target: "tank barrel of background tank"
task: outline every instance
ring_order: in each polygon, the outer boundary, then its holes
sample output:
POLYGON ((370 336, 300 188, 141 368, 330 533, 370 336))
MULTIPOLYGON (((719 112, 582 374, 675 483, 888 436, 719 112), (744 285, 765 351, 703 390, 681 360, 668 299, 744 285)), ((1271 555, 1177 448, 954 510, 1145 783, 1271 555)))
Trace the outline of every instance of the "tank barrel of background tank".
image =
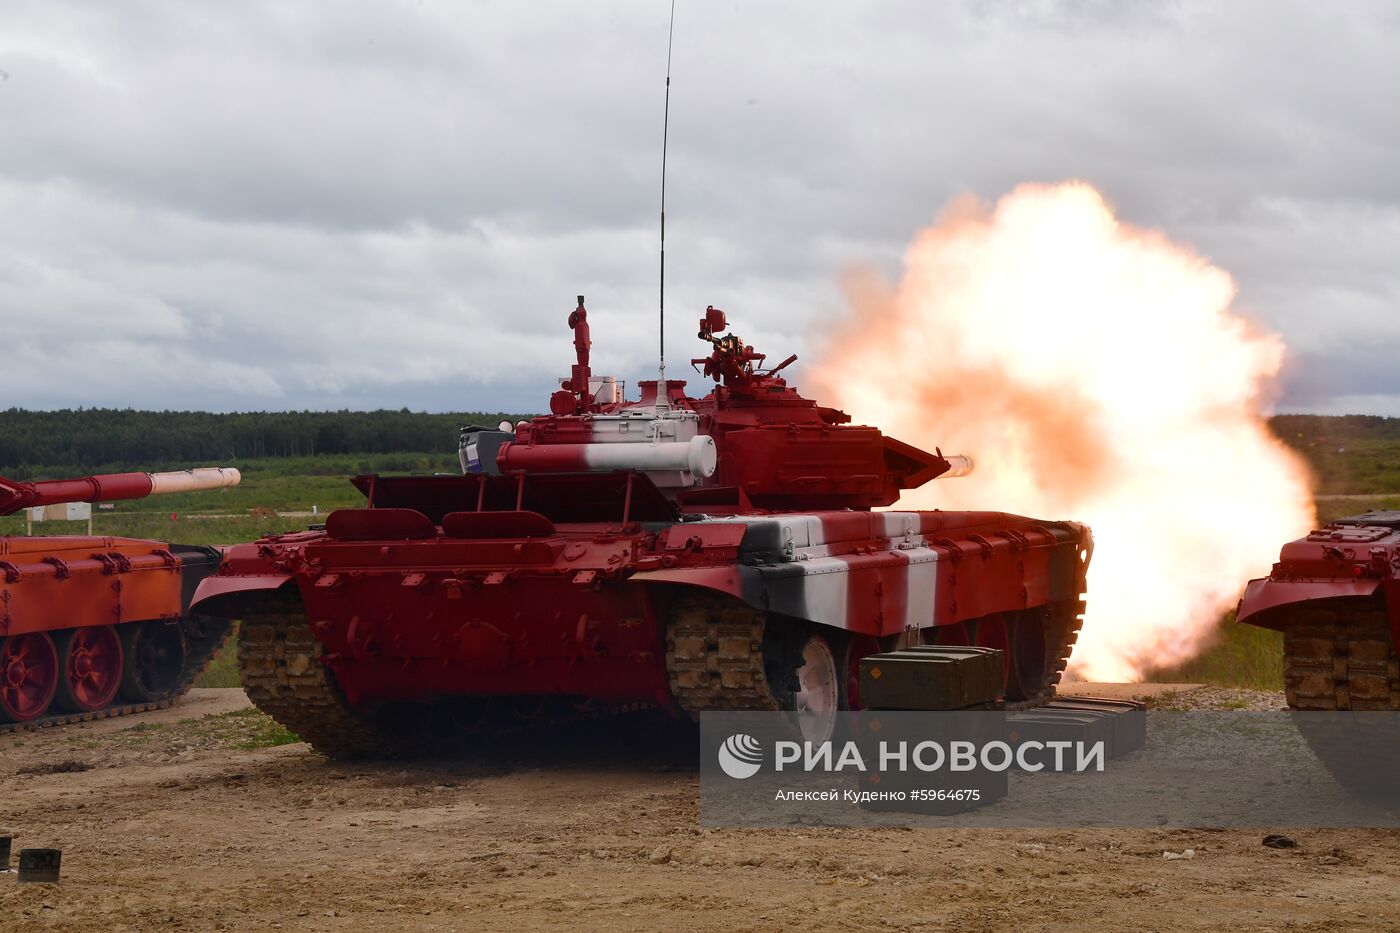
POLYGON ((10 515, 25 508, 73 502, 111 501, 143 498, 147 496, 232 487, 241 481, 238 469, 209 467, 182 471, 151 473, 138 472, 95 475, 77 479, 28 482, 15 482, 0 477, 0 515, 10 515))
POLYGON ((970 456, 962 455, 943 455, 945 460, 951 465, 947 471, 939 475, 939 479, 948 478, 954 478, 968 475, 973 471, 974 461, 970 456))

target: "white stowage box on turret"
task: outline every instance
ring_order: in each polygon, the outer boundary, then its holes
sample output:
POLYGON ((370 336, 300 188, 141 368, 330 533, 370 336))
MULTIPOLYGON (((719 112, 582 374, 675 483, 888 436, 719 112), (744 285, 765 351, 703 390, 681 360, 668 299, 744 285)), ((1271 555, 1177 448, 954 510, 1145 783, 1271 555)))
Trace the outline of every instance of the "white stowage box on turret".
POLYGON ((584 445, 584 453, 590 467, 596 469, 634 469, 643 472, 661 489, 685 488, 713 475, 717 465, 717 452, 712 438, 699 432, 699 417, 695 412, 674 410, 658 412, 654 407, 628 409, 618 415, 591 415, 591 444, 584 445))

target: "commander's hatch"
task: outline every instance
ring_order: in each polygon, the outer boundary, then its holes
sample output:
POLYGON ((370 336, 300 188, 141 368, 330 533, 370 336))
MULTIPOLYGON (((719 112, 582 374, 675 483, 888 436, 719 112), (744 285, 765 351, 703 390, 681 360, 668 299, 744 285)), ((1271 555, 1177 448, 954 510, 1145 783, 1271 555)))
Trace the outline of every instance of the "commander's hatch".
POLYGON ((626 516, 629 522, 673 522, 679 517, 675 506, 643 474, 620 471, 608 473, 556 474, 401 476, 360 475, 351 481, 367 498, 369 507, 414 509, 440 525, 447 513, 485 511, 533 511, 556 523, 618 523, 626 516))

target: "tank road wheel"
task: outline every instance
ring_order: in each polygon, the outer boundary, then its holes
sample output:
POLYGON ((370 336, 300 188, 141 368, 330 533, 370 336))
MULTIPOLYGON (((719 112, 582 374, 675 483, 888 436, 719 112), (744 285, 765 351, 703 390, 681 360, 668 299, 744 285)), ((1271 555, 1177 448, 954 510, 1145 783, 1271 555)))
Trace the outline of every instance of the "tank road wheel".
POLYGON ((179 690, 185 673, 186 641, 180 625, 157 620, 120 625, 121 648, 125 660, 121 681, 121 694, 132 702, 150 702, 166 698, 179 690))
POLYGON ((1053 698, 1082 626, 1085 604, 1081 599, 1053 603, 1005 614, 1006 643, 1009 649, 1007 676, 1007 701, 1021 708, 1043 704, 1053 698))
POLYGON ((802 738, 815 744, 831 740, 835 732, 839 711, 848 708, 848 692, 849 664, 845 646, 835 639, 821 632, 811 630, 800 641, 800 664, 795 671, 797 684, 792 700, 802 738))
POLYGON ((359 710, 350 706, 329 668, 321 661, 322 647, 311 631, 299 601, 274 596, 263 599, 243 616, 238 638, 238 660, 241 680, 250 699, 259 708, 326 757, 335 759, 396 757, 413 752, 416 734, 410 722, 397 724, 388 720, 387 713, 359 710))
POLYGON ((1363 796, 1387 798, 1393 804, 1400 789, 1394 776, 1400 769, 1400 663, 1392 643, 1388 617, 1383 604, 1357 600, 1355 605, 1324 609, 1301 608, 1294 610, 1284 627, 1284 683, 1289 709, 1301 713, 1294 721, 1315 755, 1341 785, 1363 796))
POLYGON ((1033 700, 1046 691, 1050 674, 1048 664, 1047 635, 1042 615, 1038 613, 1023 613, 1009 620, 1007 626, 1007 638, 1009 653, 1007 668, 1007 699, 1013 701, 1033 700))
POLYGON ((47 633, 32 633, 11 637, 0 643, 0 721, 27 722, 38 718, 44 714, 54 697, 58 684, 59 661, 55 645, 47 633))
POLYGON ((54 704, 57 708, 71 712, 90 712, 101 709, 112 703, 121 685, 123 673, 123 652, 120 638, 113 626, 96 626, 67 630, 56 639, 56 649, 60 665, 54 704))

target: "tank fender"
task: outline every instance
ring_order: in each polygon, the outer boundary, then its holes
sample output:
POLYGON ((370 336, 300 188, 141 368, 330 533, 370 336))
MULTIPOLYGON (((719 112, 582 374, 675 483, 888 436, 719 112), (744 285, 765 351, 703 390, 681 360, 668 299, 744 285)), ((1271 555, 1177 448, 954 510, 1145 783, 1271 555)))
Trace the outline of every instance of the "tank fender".
POLYGON ((226 603, 236 601, 232 598, 244 593, 261 592, 279 589, 293 579, 293 574, 282 573, 206 577, 199 585, 190 604, 190 610, 209 615, 222 615, 236 618, 238 614, 222 611, 226 603))
MULTIPOLYGON (((864 618, 852 618, 847 597, 848 568, 833 561, 832 572, 814 575, 811 569, 796 563, 758 568, 741 565, 699 568, 677 568, 635 573, 629 580, 641 583, 668 583, 705 589, 734 597, 755 608, 843 629, 865 631, 864 618)), ((865 633, 878 635, 884 633, 872 630, 865 633)), ((927 609, 932 617, 932 604, 927 609)))
POLYGON ((731 565, 719 567, 679 568, 637 572, 628 579, 632 582, 651 584, 677 584, 710 590, 737 598, 758 608, 764 608, 761 597, 761 580, 755 580, 758 586, 746 586, 746 578, 758 576, 752 568, 731 565))
POLYGON ((1280 580, 1261 578, 1249 582, 1237 609, 1236 621, 1269 628, 1281 628, 1281 614, 1273 611, 1283 607, 1312 600, 1356 597, 1363 598, 1375 595, 1382 581, 1376 579, 1280 580))

